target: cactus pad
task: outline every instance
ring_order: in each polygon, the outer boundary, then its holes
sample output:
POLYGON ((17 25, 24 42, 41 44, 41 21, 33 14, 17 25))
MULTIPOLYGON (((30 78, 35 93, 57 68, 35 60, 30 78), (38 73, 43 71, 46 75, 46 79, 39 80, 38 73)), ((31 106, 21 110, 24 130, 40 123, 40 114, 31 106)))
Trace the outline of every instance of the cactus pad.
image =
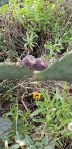
POLYGON ((34 72, 29 69, 25 67, 18 67, 14 64, 16 63, 0 63, 0 80, 6 80, 4 79, 12 80, 21 79, 19 80, 24 79, 31 77, 32 77, 33 73, 34 72))
POLYGON ((38 80, 55 80, 68 81, 72 81, 72 52, 68 52, 70 53, 67 53, 61 58, 52 64, 50 64, 48 68, 45 70, 40 72, 36 72, 35 74, 35 78, 38 80))

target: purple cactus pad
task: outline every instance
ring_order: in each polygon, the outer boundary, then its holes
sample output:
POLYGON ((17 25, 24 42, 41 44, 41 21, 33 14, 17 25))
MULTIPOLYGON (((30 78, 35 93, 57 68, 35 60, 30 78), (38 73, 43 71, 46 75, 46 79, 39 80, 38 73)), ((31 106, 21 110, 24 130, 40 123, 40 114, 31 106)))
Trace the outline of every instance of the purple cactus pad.
POLYGON ((37 58, 36 61, 35 66, 34 64, 34 69, 39 70, 43 70, 47 68, 48 66, 48 61, 45 60, 41 58, 37 58))
POLYGON ((40 58, 35 58, 35 57, 31 55, 28 55, 24 58, 23 59, 21 62, 21 65, 24 66, 25 66, 31 69, 35 70, 39 70, 40 71, 46 69, 48 66, 48 61, 44 60, 46 59, 40 58))
POLYGON ((23 66, 27 66, 29 68, 33 68, 33 66, 34 66, 36 61, 35 57, 31 55, 28 55, 24 58, 23 59, 21 62, 22 67, 23 66))

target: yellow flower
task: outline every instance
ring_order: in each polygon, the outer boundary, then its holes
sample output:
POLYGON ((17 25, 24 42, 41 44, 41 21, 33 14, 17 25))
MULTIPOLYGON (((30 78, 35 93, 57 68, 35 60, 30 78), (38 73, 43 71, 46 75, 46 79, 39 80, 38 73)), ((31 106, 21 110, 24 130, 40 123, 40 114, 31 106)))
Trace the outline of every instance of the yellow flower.
POLYGON ((32 93, 33 97, 33 99, 37 99, 36 100, 41 98, 41 93, 37 91, 32 93))

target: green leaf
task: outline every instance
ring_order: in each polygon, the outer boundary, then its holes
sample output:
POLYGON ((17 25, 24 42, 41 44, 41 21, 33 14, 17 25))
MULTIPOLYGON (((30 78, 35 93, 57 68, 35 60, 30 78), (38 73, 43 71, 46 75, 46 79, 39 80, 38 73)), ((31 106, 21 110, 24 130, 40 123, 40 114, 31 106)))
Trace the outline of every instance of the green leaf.
POLYGON ((0 145, 0 149, 4 149, 4 145, 2 145, 4 144, 0 145))
POLYGON ((45 146, 48 145, 49 141, 48 135, 45 135, 42 141, 43 141, 43 143, 45 146))
POLYGON ((0 0, 0 7, 3 6, 3 5, 8 3, 8 0, 0 0))
POLYGON ((24 140, 26 144, 27 146, 28 144, 28 146, 32 144, 32 140, 29 135, 26 135, 24 140))
POLYGON ((37 119, 33 119, 34 122, 38 122, 39 124, 39 122, 44 123, 48 121, 44 118, 41 119, 41 118, 37 119))
POLYGON ((37 142, 39 141, 35 142, 35 146, 39 149, 43 149, 43 142, 37 142))
POLYGON ((30 145, 29 149, 37 149, 32 145, 30 145))
POLYGON ((11 146, 10 149, 18 149, 19 147, 19 145, 17 144, 15 144, 11 146))
POLYGON ((47 149, 54 149, 55 147, 55 145, 48 145, 44 148, 47 149))
POLYGON ((10 120, 5 118, 0 118, 0 136, 1 136, 8 131, 8 129, 12 128, 11 127, 11 123, 12 124, 10 120))
POLYGON ((43 112, 43 110, 44 109, 40 108, 36 110, 30 115, 32 117, 36 115, 38 115, 38 114, 43 112))

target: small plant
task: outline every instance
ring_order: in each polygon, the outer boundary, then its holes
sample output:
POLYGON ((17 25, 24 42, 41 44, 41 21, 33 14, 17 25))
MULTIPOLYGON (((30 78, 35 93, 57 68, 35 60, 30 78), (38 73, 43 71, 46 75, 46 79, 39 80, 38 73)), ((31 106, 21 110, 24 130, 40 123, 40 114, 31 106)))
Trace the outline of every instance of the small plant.
POLYGON ((24 44, 25 49, 29 52, 27 53, 31 53, 33 50, 33 46, 34 48, 37 44, 36 41, 38 36, 37 35, 35 32, 26 32, 26 36, 27 37, 23 38, 24 44))
POLYGON ((63 45, 62 44, 62 39, 57 39, 54 44, 51 42, 49 42, 47 41, 44 46, 46 50, 47 48, 49 50, 49 54, 50 56, 54 56, 55 54, 55 53, 59 52, 64 49, 63 45))

